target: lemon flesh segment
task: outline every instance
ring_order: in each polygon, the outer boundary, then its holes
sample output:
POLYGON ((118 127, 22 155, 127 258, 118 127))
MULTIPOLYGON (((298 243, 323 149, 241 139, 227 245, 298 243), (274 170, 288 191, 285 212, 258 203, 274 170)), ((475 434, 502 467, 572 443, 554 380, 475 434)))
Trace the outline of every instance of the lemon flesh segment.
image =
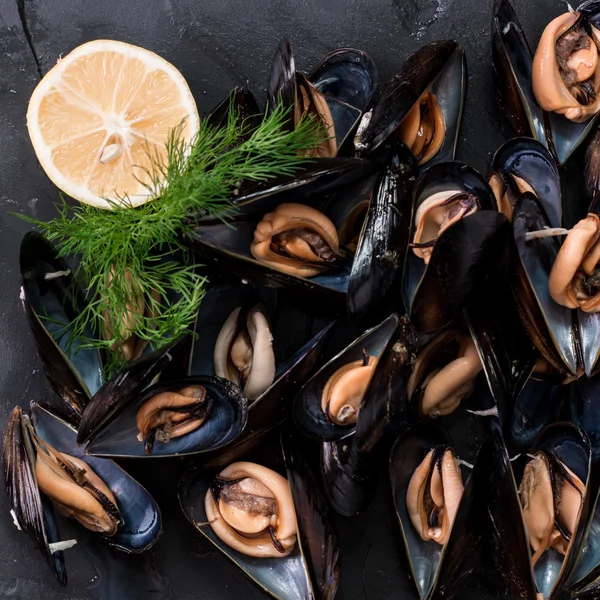
POLYGON ((28 131, 39 162, 51 180, 66 194, 82 202, 101 208, 111 208, 111 203, 126 199, 127 205, 138 206, 154 198, 162 177, 156 166, 167 161, 166 144, 175 129, 180 139, 188 148, 199 130, 199 118, 195 102, 183 75, 172 65, 152 52, 126 43, 110 40, 97 40, 80 46, 58 62, 39 83, 31 97, 27 114, 28 131))

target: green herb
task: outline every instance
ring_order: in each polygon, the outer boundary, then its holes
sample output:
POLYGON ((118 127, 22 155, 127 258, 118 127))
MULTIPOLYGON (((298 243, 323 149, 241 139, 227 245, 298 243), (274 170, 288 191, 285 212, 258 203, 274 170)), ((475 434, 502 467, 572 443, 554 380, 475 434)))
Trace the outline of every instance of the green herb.
POLYGON ((81 204, 72 207, 63 196, 58 217, 46 223, 20 214, 24 219, 40 228, 47 238, 56 244, 61 256, 74 256, 80 260, 75 279, 86 289, 89 301, 87 307, 71 324, 73 336, 82 346, 112 349, 113 369, 124 362, 123 343, 135 333, 136 338, 157 346, 184 333, 194 321, 207 282, 193 264, 184 235, 192 229, 190 215, 217 215, 224 220, 233 214, 232 194, 242 181, 264 181, 280 175, 291 175, 307 161, 301 152, 319 147, 324 135, 322 127, 315 119, 303 119, 291 133, 287 127, 289 115, 280 105, 275 111, 264 117, 259 127, 248 137, 248 126, 232 108, 227 124, 219 129, 203 123, 190 151, 181 139, 180 128, 172 133, 168 142, 166 160, 153 156, 150 191, 157 199, 136 208, 129 207, 126 197, 113 204, 113 210, 105 210, 81 204), (85 334, 91 330, 95 332, 95 339, 85 334), (246 140, 239 144, 240 136, 247 136, 246 140), (173 259, 173 253, 180 253, 178 259, 173 259))

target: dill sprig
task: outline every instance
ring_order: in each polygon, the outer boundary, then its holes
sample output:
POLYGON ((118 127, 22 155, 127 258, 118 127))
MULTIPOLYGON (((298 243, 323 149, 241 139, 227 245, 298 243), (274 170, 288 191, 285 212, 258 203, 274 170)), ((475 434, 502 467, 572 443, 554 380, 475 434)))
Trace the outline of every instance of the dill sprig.
POLYGON ((19 215, 36 226, 57 246, 60 256, 78 258, 76 281, 86 290, 88 305, 70 325, 72 336, 83 347, 113 349, 111 366, 116 369, 124 360, 120 345, 133 335, 155 347, 183 334, 193 323, 203 296, 206 279, 196 269, 185 236, 193 226, 189 217, 199 215, 216 215, 225 220, 236 211, 230 199, 242 181, 264 181, 280 175, 291 175, 308 160, 301 153, 316 148, 322 141, 324 132, 319 122, 313 119, 303 119, 293 131, 288 130, 289 113, 281 105, 270 114, 265 114, 259 126, 251 133, 232 106, 227 124, 217 129, 203 122, 191 146, 182 140, 181 127, 172 132, 166 145, 166 159, 153 154, 148 189, 156 199, 136 208, 130 206, 126 197, 112 203, 112 211, 77 203, 74 207, 64 196, 58 206, 59 216, 47 222, 19 215))

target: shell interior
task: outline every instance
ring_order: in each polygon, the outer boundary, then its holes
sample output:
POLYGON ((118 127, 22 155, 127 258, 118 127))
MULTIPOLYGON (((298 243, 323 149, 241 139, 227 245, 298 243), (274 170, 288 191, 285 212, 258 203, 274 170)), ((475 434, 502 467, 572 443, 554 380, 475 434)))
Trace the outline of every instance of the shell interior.
POLYGON ((84 454, 84 449, 77 445, 75 430, 65 422, 40 405, 32 402, 30 412, 32 421, 37 434, 45 441, 59 451, 69 454, 86 462, 109 487, 115 496, 124 524, 113 537, 105 539, 108 544, 129 553, 140 553, 152 547, 162 532, 162 519, 158 506, 150 494, 137 482, 111 460, 91 457, 84 454))

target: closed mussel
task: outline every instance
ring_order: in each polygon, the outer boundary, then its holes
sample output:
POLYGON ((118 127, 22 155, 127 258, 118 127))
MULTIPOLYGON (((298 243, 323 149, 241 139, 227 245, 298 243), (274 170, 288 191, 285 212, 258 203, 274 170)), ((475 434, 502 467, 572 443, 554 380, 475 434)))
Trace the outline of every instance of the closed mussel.
POLYGON ((138 553, 149 549, 157 540, 162 530, 161 517, 158 507, 148 492, 112 461, 85 456, 76 441, 77 432, 63 420, 42 406, 32 402, 29 415, 23 414, 20 407, 15 408, 5 431, 3 461, 5 480, 16 523, 33 538, 37 546, 46 556, 61 584, 67 584, 63 552, 75 544, 77 540, 61 540, 54 511, 79 521, 85 528, 102 534, 109 545, 128 553, 138 553))

